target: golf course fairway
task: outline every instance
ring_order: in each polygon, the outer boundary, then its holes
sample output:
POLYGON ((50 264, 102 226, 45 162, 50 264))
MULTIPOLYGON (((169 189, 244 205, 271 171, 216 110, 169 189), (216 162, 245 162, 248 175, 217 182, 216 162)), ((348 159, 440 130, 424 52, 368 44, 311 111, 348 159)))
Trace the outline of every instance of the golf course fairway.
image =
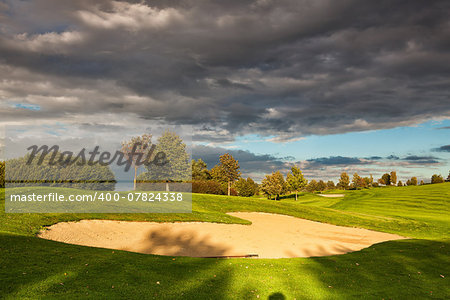
MULTIPOLYGON (((198 299, 414 299, 426 298, 448 299, 450 295, 450 220, 449 216, 450 183, 419 186, 376 188, 351 191, 333 191, 346 196, 342 197, 323 197, 310 193, 301 193, 298 202, 289 196, 278 201, 264 199, 193 194, 193 214, 4 214, 5 190, 1 189, 0 233, 0 298, 6 299, 27 298, 45 298, 169 299, 173 298, 198 299), (93 219, 162 222, 212 222, 230 224, 249 224, 249 221, 227 214, 229 212, 261 212, 285 215, 341 226, 361 228, 409 237, 405 239, 379 243, 358 251, 340 255, 304 258, 260 259, 227 259, 162 256, 74 245, 37 238, 36 234, 46 227, 57 223, 93 219)), ((60 193, 70 193, 69 189, 60 188, 60 193)), ((200 245, 203 240, 196 240, 200 245)))

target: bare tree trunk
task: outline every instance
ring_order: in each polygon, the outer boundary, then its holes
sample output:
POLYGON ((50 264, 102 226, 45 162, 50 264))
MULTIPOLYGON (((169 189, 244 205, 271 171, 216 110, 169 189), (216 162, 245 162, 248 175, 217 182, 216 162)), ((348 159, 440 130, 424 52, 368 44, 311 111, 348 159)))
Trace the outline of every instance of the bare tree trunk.
POLYGON ((228 181, 228 196, 230 196, 231 192, 231 183, 232 182, 228 181))
POLYGON ((167 180, 166 183, 166 190, 165 188, 166 192, 169 192, 170 191, 169 186, 169 184, 167 180))
POLYGON ((295 194, 295 199, 297 202, 298 198, 297 193, 298 193, 296 189, 295 194))
POLYGON ((135 166, 134 170, 135 168, 134 177, 134 181, 133 184, 134 182, 133 189, 134 190, 136 190, 136 185, 137 171, 137 166, 135 166))

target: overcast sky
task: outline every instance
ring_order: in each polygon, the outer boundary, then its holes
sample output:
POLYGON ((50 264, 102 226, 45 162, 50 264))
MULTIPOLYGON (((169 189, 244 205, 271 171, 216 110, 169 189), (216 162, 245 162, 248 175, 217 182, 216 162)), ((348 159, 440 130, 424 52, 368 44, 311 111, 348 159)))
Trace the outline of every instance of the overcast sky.
POLYGON ((378 174, 396 168, 399 174, 428 177, 437 172, 446 176, 449 168, 450 114, 450 1, 298 1, 271 0, 188 1, 166 0, 144 1, 78 1, 48 0, 18 1, 0 1, 0 125, 63 122, 74 126, 114 128, 140 125, 148 120, 175 125, 193 125, 194 157, 204 157, 211 167, 219 153, 230 151, 240 158, 244 174, 258 177, 275 169, 288 167, 293 163, 300 164, 311 178, 335 178, 341 170, 378 174))

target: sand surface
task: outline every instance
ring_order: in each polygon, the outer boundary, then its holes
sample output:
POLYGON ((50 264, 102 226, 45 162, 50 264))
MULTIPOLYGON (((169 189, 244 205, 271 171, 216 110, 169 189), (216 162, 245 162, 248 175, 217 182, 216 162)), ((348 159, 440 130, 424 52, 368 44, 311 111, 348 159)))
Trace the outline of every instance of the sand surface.
POLYGON ((319 196, 331 198, 339 197, 343 197, 346 195, 342 194, 318 194, 319 196))
POLYGON ((230 215, 251 221, 253 225, 220 224, 200 222, 170 223, 136 222, 101 220, 83 220, 79 222, 58 223, 41 232, 39 236, 43 238, 73 244, 163 255, 204 257, 258 254, 259 258, 280 258, 322 256, 345 253, 362 249, 376 243, 389 240, 402 239, 401 236, 362 229, 338 226, 296 218, 289 216, 264 213, 245 213, 230 213, 230 215))

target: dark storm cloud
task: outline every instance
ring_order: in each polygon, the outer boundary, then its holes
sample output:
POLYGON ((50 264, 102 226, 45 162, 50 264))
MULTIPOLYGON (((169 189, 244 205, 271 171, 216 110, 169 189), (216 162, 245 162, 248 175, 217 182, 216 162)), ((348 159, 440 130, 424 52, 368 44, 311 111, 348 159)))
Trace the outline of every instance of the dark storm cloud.
POLYGON ((228 149, 220 147, 213 147, 201 145, 197 145, 193 147, 192 152, 193 159, 201 159, 206 162, 209 169, 219 163, 219 156, 229 152, 235 159, 239 161, 241 171, 243 172, 244 176, 255 173, 267 174, 284 168, 289 164, 285 161, 293 158, 287 157, 281 158, 266 154, 260 155, 248 151, 232 149, 228 149))
POLYGON ((329 157, 325 157, 310 159, 306 160, 315 166, 319 166, 324 165, 322 166, 335 165, 354 165, 369 164, 373 162, 366 160, 365 160, 358 158, 352 157, 333 156, 329 157))
POLYGON ((201 159, 207 163, 209 169, 219 163, 219 156, 229 152, 234 158, 238 160, 244 177, 249 176, 260 182, 265 175, 275 171, 281 171, 285 176, 293 165, 299 166, 305 176, 309 179, 337 179, 342 172, 352 174, 355 172, 364 176, 374 175, 378 176, 391 170, 395 170, 400 167, 404 169, 400 172, 404 175, 416 174, 412 170, 426 166, 432 167, 440 164, 441 160, 433 156, 426 156, 410 155, 405 157, 401 157, 393 155, 387 157, 375 156, 366 158, 335 156, 315 158, 299 161, 295 161, 293 157, 278 157, 271 155, 257 154, 247 151, 201 145, 195 145, 192 150, 193 159, 201 159))
POLYGON ((437 158, 432 156, 423 156, 411 155, 409 156, 408 156, 404 158, 403 159, 403 160, 412 161, 430 160, 437 160, 437 158))
POLYGON ((386 157, 386 159, 393 160, 400 160, 400 157, 399 157, 395 155, 388 155, 390 156, 386 157))
POLYGON ((400 160, 407 163, 409 165, 429 165, 440 164, 441 162, 442 161, 438 158, 433 156, 422 156, 414 155, 410 155, 403 158, 399 158, 396 160, 400 160))
POLYGON ((439 164, 441 161, 441 159, 434 156, 427 156, 409 155, 405 157, 400 157, 396 155, 390 155, 386 157, 384 157, 376 156, 368 158, 377 161, 400 161, 405 163, 409 165, 420 165, 435 164, 439 164))
POLYGON ((412 163, 410 164, 419 165, 419 164, 426 165, 439 164, 440 162, 440 161, 436 159, 431 159, 432 158, 428 159, 422 159, 406 160, 407 161, 412 163))
POLYGON ((367 157, 365 158, 336 156, 324 157, 305 160, 308 164, 305 165, 309 168, 318 168, 326 166, 344 166, 367 165, 387 166, 395 164, 402 166, 429 165, 438 164, 442 162, 439 158, 432 156, 426 156, 410 155, 403 158, 395 155, 391 155, 386 157, 377 156, 367 157))
POLYGON ((78 121, 95 113, 116 114, 131 113, 142 119, 159 120, 177 124, 191 124, 212 129, 196 134, 199 140, 229 141, 238 134, 253 133, 278 136, 280 141, 311 134, 319 135, 387 128, 417 123, 435 117, 450 117, 450 29, 449 20, 450 1, 299 1, 295 0, 271 1, 175 1, 86 1, 37 0, 33 1, 6 1, 0 5, 0 72, 0 95, 2 101, 39 105, 41 110, 32 114, 0 106, 0 113, 5 120, 18 118, 74 118, 78 121))
POLYGON ((436 148, 432 149, 432 151, 439 152, 450 152, 450 145, 446 145, 436 148))
POLYGON ((365 159, 374 160, 379 160, 383 158, 380 156, 372 156, 365 159))

